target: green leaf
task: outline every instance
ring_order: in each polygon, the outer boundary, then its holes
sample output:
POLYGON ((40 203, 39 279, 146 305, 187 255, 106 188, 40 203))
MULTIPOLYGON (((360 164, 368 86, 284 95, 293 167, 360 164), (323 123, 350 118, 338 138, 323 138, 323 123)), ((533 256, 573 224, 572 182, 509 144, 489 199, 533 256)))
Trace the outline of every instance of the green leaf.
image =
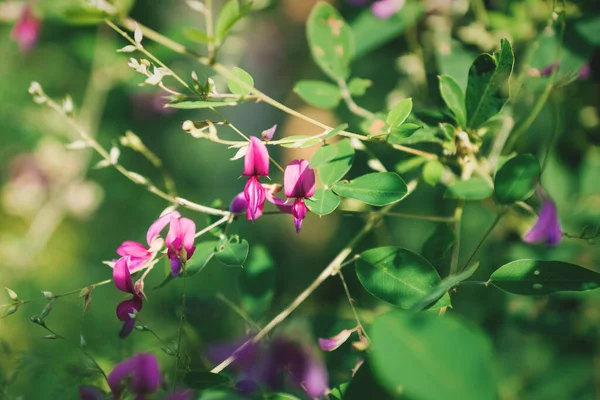
POLYGON ((238 102, 230 101, 210 101, 199 100, 195 101, 186 101, 167 103, 166 107, 181 109, 199 109, 217 107, 232 106, 236 106, 238 102))
POLYGON ((213 373, 206 371, 195 371, 189 373, 185 375, 184 380, 185 385, 189 388, 199 390, 205 390, 205 389, 221 387, 230 384, 230 379, 226 376, 213 373))
POLYGON ((229 78, 227 83, 229 90, 233 93, 241 96, 245 96, 249 94, 254 87, 254 81, 251 75, 247 72, 239 67, 235 67, 231 72, 233 76, 229 78), (240 83, 242 81, 243 85, 240 83))
MULTIPOLYGON (((186 272, 188 277, 194 276, 201 272, 208 264, 215 254, 215 249, 219 242, 217 241, 204 241, 196 244, 196 249, 193 256, 188 261, 186 265, 186 272)), ((177 277, 175 277, 169 272, 165 279, 158 285, 152 289, 159 289, 177 278, 183 277, 182 273, 177 277)))
POLYGON ((190 40, 200 43, 210 43, 214 42, 214 38, 213 38, 209 36, 203 31, 199 29, 195 28, 184 28, 183 31, 184 36, 190 40))
POLYGON ((343 139, 333 144, 320 147, 311 160, 311 167, 317 169, 319 178, 324 185, 330 186, 342 179, 346 173, 350 170, 354 160, 355 151, 349 139, 343 139))
POLYGON ((491 196, 493 192, 493 189, 487 181, 482 178, 473 178, 466 180, 462 180, 455 182, 452 186, 448 187, 444 195, 445 198, 451 198, 467 200, 479 200, 487 198, 491 196))
POLYGON ((444 167, 442 163, 437 160, 432 160, 426 163, 424 167, 422 172, 423 180, 428 184, 434 186, 440 181, 443 173, 444 167))
POLYGON ((438 131, 434 128, 429 128, 431 127, 424 128, 412 123, 405 123, 399 127, 391 130, 391 134, 388 137, 388 143, 405 145, 410 144, 422 143, 426 142, 433 143, 442 143, 442 140, 438 136, 438 131))
POLYGON ((368 354, 374 374, 389 392, 397 394, 400 389, 403 397, 422 400, 437 400, 441 399, 464 400, 468 399, 487 400, 494 400, 498 398, 496 381, 493 369, 494 361, 491 345, 484 334, 451 315, 441 317, 428 313, 411 313, 394 311, 378 317, 374 322, 371 329, 372 349, 368 354))
POLYGON ((502 266, 491 275, 490 282, 495 286, 507 292, 524 295, 542 295, 562 291, 582 291, 594 289, 600 287, 600 274, 596 272, 577 265, 558 261, 541 261, 525 259, 511 262, 502 266))
POLYGON ((306 204, 309 210, 314 213, 321 216, 329 214, 333 212, 340 205, 340 200, 338 196, 329 189, 324 189, 320 188, 316 190, 314 195, 312 198, 306 199, 306 204))
POLYGON ((215 28, 215 42, 219 44, 224 40, 229 30, 251 9, 251 4, 248 3, 240 8, 238 0, 229 0, 222 9, 216 21, 215 28))
POLYGON ((417 303, 412 308, 413 311, 420 311, 437 301, 451 289, 463 281, 471 277, 478 268, 479 266, 479 262, 475 262, 467 268, 458 274, 449 276, 443 280, 417 303))
POLYGON ((538 161, 532 154, 522 154, 514 157, 506 162, 495 175, 494 184, 494 191, 496 202, 502 205, 509 205, 519 201, 527 200, 535 191, 535 186, 540 177, 541 169, 538 161))
POLYGON ((467 128, 476 129, 490 118, 497 114, 508 100, 508 85, 514 63, 514 56, 512 48, 507 39, 501 39, 501 49, 492 55, 488 54, 482 54, 478 56, 472 65, 469 71, 469 78, 466 92, 467 128))
POLYGON ((408 138, 412 137, 416 132, 422 128, 422 127, 416 124, 412 123, 405 123, 400 126, 390 130, 390 139, 391 139, 390 143, 397 141, 403 141, 408 138))
POLYGON ((387 19, 381 19, 374 16, 370 9, 365 9, 351 24, 356 40, 356 58, 360 57, 401 35, 407 29, 412 27, 418 22, 424 11, 422 6, 417 2, 407 2, 400 12, 387 19))
POLYGON ((442 224, 438 224, 434 231, 427 239, 424 244, 420 254, 432 263, 438 272, 442 275, 446 275, 450 260, 451 250, 456 242, 454 231, 449 224, 444 223, 442 224))
POLYGON ((372 86, 372 80, 366 79, 356 77, 352 78, 348 84, 348 90, 352 96, 363 96, 366 92, 368 88, 372 86))
POLYGON ((239 283, 242 295, 242 308, 248 312, 253 317, 258 318, 262 317, 269 307, 273 298, 275 291, 275 265, 273 260, 265 247, 261 245, 253 246, 240 277, 239 283))
POLYGON ((309 46, 314 60, 321 69, 331 78, 335 81, 340 80, 346 80, 351 72, 349 66, 354 54, 354 39, 353 32, 333 6, 323 2, 319 2, 312 10, 307 22, 307 37, 309 46))
POLYGON ((414 157, 398 162, 395 166, 395 170, 400 174, 404 174, 413 170, 417 168, 428 161, 428 159, 423 157, 414 157))
POLYGON ((458 125, 462 127, 466 127, 466 115, 465 94, 455 79, 448 75, 443 75, 439 77, 439 85, 441 94, 444 101, 452 113, 458 125))
POLYGON ((406 196, 408 192, 407 185, 399 175, 394 172, 380 172, 367 174, 350 181, 340 182, 336 183, 332 188, 335 193, 341 196, 362 201, 368 204, 376 206, 382 206, 400 201, 406 196))
MULTIPOLYGON (((360 258, 356 262, 356 272, 359 280, 365 289, 378 298, 401 308, 410 309, 436 286, 440 283, 440 276, 429 262, 417 254, 408 250, 392 246, 387 246, 368 250, 360 254, 360 258)), ((450 297, 446 295, 430 308, 435 309, 450 305, 450 297)))
POLYGON ((412 110, 412 98, 408 98, 400 101, 389 113, 386 118, 386 122, 391 128, 395 128, 403 124, 410 114, 412 110))
POLYGON ((348 128, 348 124, 344 123, 344 124, 339 125, 326 134, 323 138, 324 140, 332 138, 338 134, 342 131, 348 128))
POLYGON ((300 81, 295 85, 294 90, 305 102, 313 106, 326 109, 332 109, 337 107, 341 99, 341 95, 339 87, 329 83, 318 81, 310 81, 300 81))
POLYGON ((278 141, 278 144, 283 147, 290 148, 301 148, 310 147, 315 145, 321 142, 321 138, 312 136, 302 135, 296 135, 292 136, 289 136, 285 138, 278 141))
POLYGON ((220 242, 216 250, 215 257, 221 263, 227 266, 243 266, 244 263, 248 255, 249 249, 249 243, 244 239, 240 240, 238 236, 233 236, 228 239, 225 239, 220 242))

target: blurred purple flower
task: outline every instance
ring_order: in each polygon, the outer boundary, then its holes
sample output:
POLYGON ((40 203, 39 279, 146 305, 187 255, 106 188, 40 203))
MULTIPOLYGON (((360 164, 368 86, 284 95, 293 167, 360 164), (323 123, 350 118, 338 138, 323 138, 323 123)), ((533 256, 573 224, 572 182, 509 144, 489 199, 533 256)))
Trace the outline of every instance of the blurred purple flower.
POLYGON ((106 394, 100 389, 96 387, 92 386, 84 386, 79 388, 79 394, 81 399, 84 400, 105 400, 106 398, 106 394))
POLYGON ((137 93, 131 96, 131 101, 133 108, 133 114, 136 119, 144 120, 162 115, 169 115, 174 113, 177 109, 164 106, 170 102, 170 100, 158 92, 145 92, 143 93, 137 93))
POLYGON ((228 357, 237 350, 236 359, 232 365, 239 373, 240 382, 236 385, 242 394, 250 394, 256 389, 256 385, 264 385, 273 390, 281 389, 288 376, 295 386, 303 388, 311 398, 323 397, 328 387, 328 376, 325 366, 314 351, 298 341, 288 337, 279 336, 267 344, 240 342, 230 343, 213 347, 207 355, 214 361, 219 362, 228 357))
MULTIPOLYGON (((551 75, 554 71, 554 70, 559 68, 561 64, 560 59, 554 63, 539 70, 540 76, 547 77, 551 75)), ((591 76, 591 67, 589 62, 585 62, 579 70, 577 78, 580 79, 585 79, 591 76)))
POLYGON ((296 229, 296 233, 300 232, 303 220, 307 214, 307 210, 304 199, 313 196, 315 191, 315 174, 313 169, 309 167, 309 162, 305 160, 294 160, 286 167, 284 175, 284 192, 287 198, 295 198, 291 211, 291 213, 294 218, 294 224, 296 229))
POLYGON ((562 241, 562 231, 555 204, 549 199, 545 199, 536 224, 531 229, 524 237, 524 242, 531 243, 544 242, 549 246, 556 246, 562 241))
POLYGON ((586 62, 581 68, 578 75, 578 79, 586 79, 590 77, 591 75, 591 66, 589 62, 586 62))
POLYGON ((21 52, 29 52, 35 47, 41 30, 41 21, 34 15, 30 5, 24 5, 22 13, 11 32, 11 39, 18 43, 21 52))
POLYGON ((157 391, 160 387, 162 383, 162 377, 157 359, 151 353, 143 353, 134 356, 118 364, 108 376, 107 380, 112 392, 114 399, 119 399, 123 391, 123 387, 128 385, 132 393, 136 395, 136 399, 140 400, 144 399, 146 394, 151 394, 157 391))
POLYGON ((245 198, 247 202, 247 207, 246 212, 248 220, 255 220, 261 216, 265 200, 265 188, 260 184, 259 176, 268 176, 269 172, 269 155, 265 143, 253 136, 250 141, 244 160, 244 170, 243 175, 249 178, 245 186, 244 191, 245 198))

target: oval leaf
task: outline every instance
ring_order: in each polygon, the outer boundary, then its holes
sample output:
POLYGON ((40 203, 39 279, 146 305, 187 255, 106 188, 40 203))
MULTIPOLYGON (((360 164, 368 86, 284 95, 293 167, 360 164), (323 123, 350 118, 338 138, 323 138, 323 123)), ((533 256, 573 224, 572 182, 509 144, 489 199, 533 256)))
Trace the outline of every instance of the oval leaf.
POLYGON ((451 186, 447 188, 444 197, 466 200, 479 200, 487 198, 491 196, 493 192, 493 189, 488 182, 481 178, 470 178, 472 179, 458 181, 451 186))
POLYGON ((514 157, 505 163, 496 174, 494 181, 494 194, 497 203, 503 205, 509 205, 519 201, 525 200, 531 196, 535 190, 535 185, 539 178, 541 171, 539 163, 533 155, 529 154, 522 154, 514 157))
MULTIPOLYGON (((390 246, 369 249, 362 253, 356 263, 356 272, 359 280, 366 290, 378 298, 401 308, 408 309, 414 306, 436 287, 441 281, 440 277, 432 265, 419 255, 408 250, 390 246)), ((450 305, 450 299, 447 293, 441 299, 431 306, 431 310, 450 305)))
POLYGON ((319 2, 312 10, 307 22, 307 37, 313 59, 322 70, 335 81, 340 79, 346 80, 350 73, 349 65, 354 55, 354 37, 351 29, 333 6, 323 2, 319 2))
POLYGON ((466 116, 465 95, 459 84, 457 83, 455 79, 448 75, 443 75, 439 77, 439 85, 441 94, 444 101, 454 116, 455 120, 459 126, 464 127, 466 126, 466 116))
POLYGON ((247 72, 239 67, 235 67, 232 71, 227 83, 229 89, 232 93, 237 95, 244 96, 248 95, 254 86, 254 81, 251 75, 247 72))
POLYGON ((437 160, 431 160, 425 165, 422 172, 423 180, 430 185, 435 186, 441 179, 443 172, 444 167, 442 163, 437 160))
POLYGON ((310 81, 301 81, 296 84, 294 90, 305 102, 313 106, 326 109, 332 109, 337 107, 341 99, 341 95, 339 87, 326 82, 316 81, 310 81))
POLYGON ((227 266, 242 266, 247 258, 249 250, 249 243, 244 238, 240 241, 234 237, 228 240, 226 239, 220 243, 216 251, 215 256, 218 261, 227 266))
POLYGON ((368 354, 374 374, 389 392, 398 395, 398 391, 402 389, 402 397, 421 400, 460 399, 493 400, 498 398, 497 390, 493 368, 494 362, 490 343, 482 333, 469 327, 459 319, 447 314, 444 318, 428 313, 411 313, 394 311, 378 317, 374 322, 371 329, 372 349, 368 354))
POLYGON ((330 186, 342 179, 350 169, 354 160, 355 151, 349 139, 344 139, 336 143, 329 145, 323 146, 317 150, 311 161, 311 167, 317 169, 320 180, 325 186, 330 186))
POLYGON ((316 190, 314 195, 312 198, 306 199, 306 204, 309 210, 314 213, 321 216, 329 214, 333 212, 340 205, 340 200, 338 196, 329 189, 324 189, 320 188, 316 190))
POLYGON ((540 295, 563 291, 583 291, 598 288, 600 284, 600 273, 573 264, 557 261, 541 261, 526 259, 511 262, 502 266, 492 274, 490 281, 493 285, 507 292, 524 295, 540 295))
POLYGON ((407 119, 410 114, 412 110, 412 98, 407 98, 399 102, 389 113, 386 118, 386 122, 391 128, 395 128, 402 124, 407 119))
POLYGON ((400 201, 407 195, 408 191, 406 184, 399 175, 394 172, 384 172, 380 173, 375 173, 367 174, 350 181, 336 183, 332 189, 335 193, 341 196, 362 201, 368 204, 376 206, 382 206, 400 201))

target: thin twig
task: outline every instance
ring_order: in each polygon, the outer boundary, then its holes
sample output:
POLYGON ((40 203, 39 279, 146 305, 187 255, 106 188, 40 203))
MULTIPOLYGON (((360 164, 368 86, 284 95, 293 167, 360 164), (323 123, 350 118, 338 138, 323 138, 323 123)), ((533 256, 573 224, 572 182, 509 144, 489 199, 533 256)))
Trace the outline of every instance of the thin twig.
MULTIPOLYGON (((338 272, 338 276, 339 276, 343 286, 352 311, 359 328, 359 336, 364 336, 370 343, 370 339, 364 327, 361 322, 356 309, 354 306, 354 301, 350 294, 349 289, 340 268, 338 272)), ((358 255, 351 260, 353 263, 358 257, 358 255)))

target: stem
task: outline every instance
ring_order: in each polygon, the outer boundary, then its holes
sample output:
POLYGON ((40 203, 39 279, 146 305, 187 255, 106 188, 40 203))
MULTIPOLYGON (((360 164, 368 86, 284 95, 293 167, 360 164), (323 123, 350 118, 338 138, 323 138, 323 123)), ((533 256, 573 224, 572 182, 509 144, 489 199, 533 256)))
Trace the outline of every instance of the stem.
MULTIPOLYGON (((214 39, 214 33, 212 13, 212 0, 205 0, 204 4, 205 8, 204 12, 205 18, 206 28, 206 32, 208 37, 214 39)), ((215 58, 215 46, 213 41, 209 41, 207 45, 209 60, 211 63, 215 58)))
POLYGON ((497 215, 494 220, 490 227, 489 227, 473 251, 471 255, 463 267, 462 270, 466 269, 473 259, 483 244, 494 229, 505 213, 506 212, 502 212, 498 214, 497 215))
MULTIPOLYGON (((91 286, 95 288, 96 287, 104 285, 109 283, 113 281, 111 278, 106 280, 89 285, 65 293, 54 295, 52 299, 57 299, 61 297, 64 297, 80 293, 84 289, 91 286)), ((19 300, 13 303, 0 305, 0 307, 9 307, 15 305, 22 305, 34 302, 41 301, 47 301, 51 299, 45 297, 36 298, 25 300, 19 300)))
POLYGON ((223 217, 217 221, 198 232, 196 233, 195 238, 197 238, 213 229, 222 224, 228 221, 231 217, 232 216, 228 215, 223 217))
POLYGON ((238 353, 247 346, 257 343, 269 333, 274 328, 283 321, 301 304, 329 277, 338 273, 343 262, 353 250, 360 241, 370 232, 381 219, 383 212, 392 207, 392 205, 382 208, 382 211, 373 216, 342 251, 335 257, 312 283, 302 292, 282 311, 276 316, 256 335, 247 341, 234 351, 232 355, 214 368, 210 372, 215 373, 219 373, 236 360, 238 353))
POLYGON ((459 252, 461 233, 461 221, 464 205, 464 200, 459 200, 456 207, 454 215, 454 227, 455 243, 452 252, 451 262, 449 274, 450 276, 454 275, 458 272, 459 252))
POLYGON ((341 95, 349 110, 354 114, 361 117, 368 118, 374 118, 375 114, 357 105, 354 101, 349 90, 346 82, 342 78, 337 82, 341 92, 341 95))
MULTIPOLYGON (((370 343, 370 339, 360 320, 356 309, 354 306, 354 301, 350 294, 349 289, 340 268, 338 272, 338 276, 339 276, 343 286, 350 305, 352 311, 359 328, 358 332, 360 337, 364 336, 370 343)), ((354 261, 358 258, 358 254, 350 261, 354 261)), ((344 265, 340 266, 341 267, 344 265)))
POLYGON ((173 377, 173 385, 175 386, 177 382, 177 373, 179 365, 181 354, 181 346, 183 326, 185 318, 186 293, 187 287, 187 269, 185 263, 183 265, 183 288, 181 304, 181 312, 180 321, 178 329, 177 349, 176 354, 176 360, 174 372, 173 377))

